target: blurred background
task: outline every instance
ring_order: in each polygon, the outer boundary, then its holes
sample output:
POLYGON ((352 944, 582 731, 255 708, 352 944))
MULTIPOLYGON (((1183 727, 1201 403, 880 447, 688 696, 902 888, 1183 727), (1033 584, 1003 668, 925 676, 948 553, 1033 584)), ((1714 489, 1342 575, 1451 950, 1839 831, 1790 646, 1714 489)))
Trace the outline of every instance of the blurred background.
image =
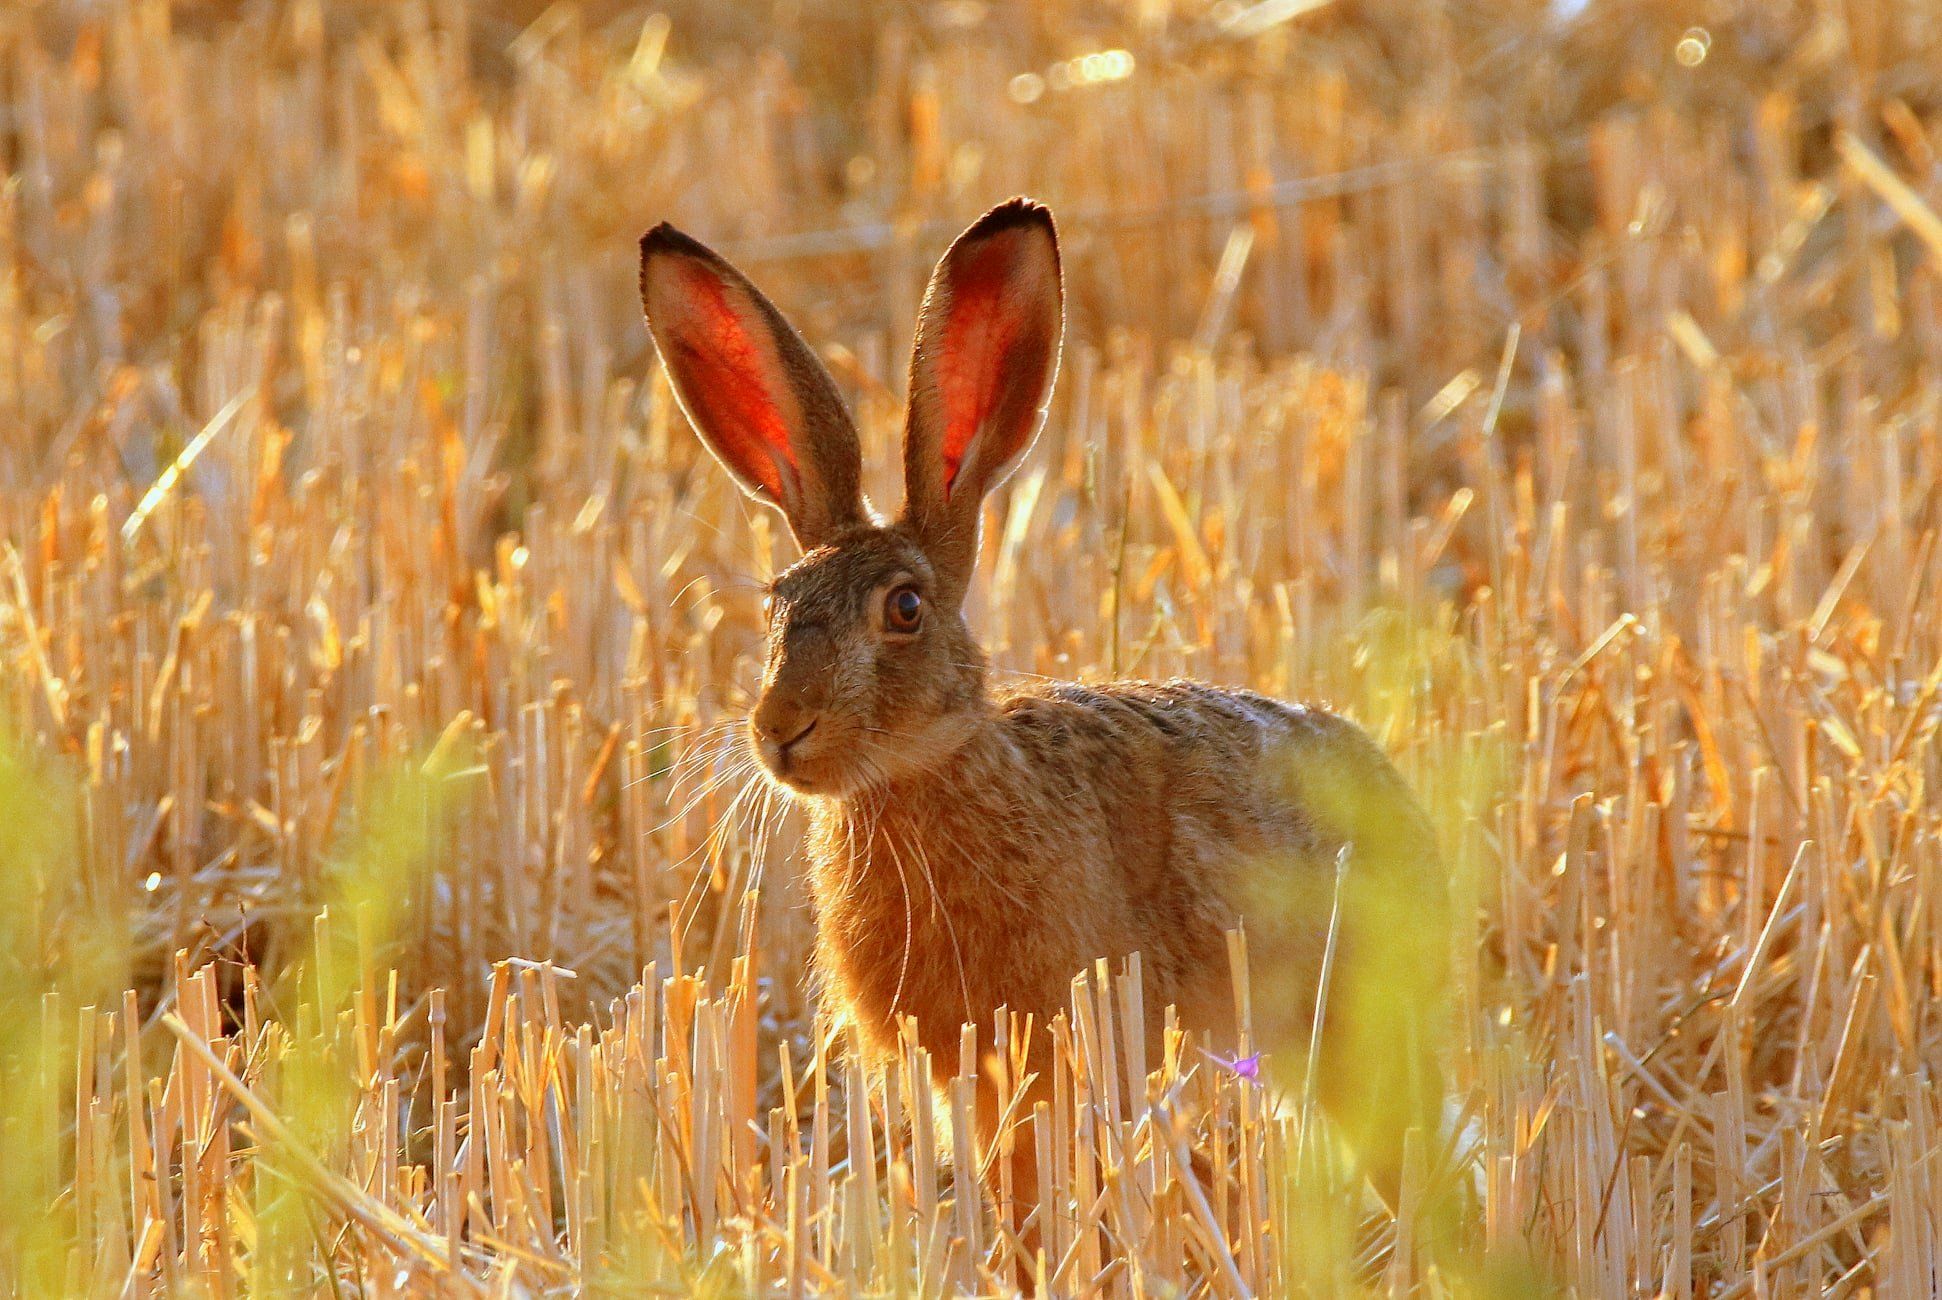
MULTIPOLYGON (((68 365, 129 359, 133 342, 163 349, 208 298, 293 284, 310 258, 317 289, 431 293, 482 281, 495 305, 495 344, 560 314, 575 357, 599 336, 631 378, 640 372, 625 263, 638 230, 667 218, 720 245, 786 296, 814 335, 865 347, 861 361, 894 375, 915 295, 938 243, 996 198, 1027 190, 1056 206, 1070 246, 1075 333, 1102 342, 1119 330, 1172 340, 1235 331, 1274 356, 1300 349, 1421 391, 1494 350, 1513 319, 1545 343, 1583 347, 1582 306, 1559 292, 1590 258, 1616 257, 1642 202, 1770 205, 1790 182, 1825 169, 1836 128, 1893 132, 1872 110, 1892 101, 1920 122, 1935 102, 1936 17, 1925 4, 1400 3, 1032 3, 528 4, 389 3, 91 5, 33 0, 9 12, 12 153, 24 238, 40 272, 22 287, 50 293, 113 282, 115 316, 62 350, 68 365), (1239 224, 1253 237, 1226 310, 1208 319, 1215 273, 1239 224)), ((1698 260, 1757 254, 1747 231, 1732 242, 1657 241, 1657 274, 1700 274, 1698 260)))

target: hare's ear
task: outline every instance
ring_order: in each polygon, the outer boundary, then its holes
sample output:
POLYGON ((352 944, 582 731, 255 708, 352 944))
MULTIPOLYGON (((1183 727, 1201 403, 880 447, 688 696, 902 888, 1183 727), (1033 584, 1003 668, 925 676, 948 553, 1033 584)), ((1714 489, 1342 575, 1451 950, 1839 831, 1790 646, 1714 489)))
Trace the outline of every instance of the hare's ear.
POLYGON ((856 430, 826 369, 774 306, 743 275, 707 247, 664 223, 641 238, 640 290, 648 328, 671 379, 676 397, 704 442, 746 491, 781 508, 804 551, 812 549, 866 518, 860 488, 860 453, 856 430))
POLYGON ((905 455, 906 520, 925 547, 944 585, 961 597, 977 553, 980 500, 1018 465, 1042 424, 1057 369, 1063 321, 1062 294, 1056 231, 1048 209, 1016 198, 986 213, 954 242, 934 271, 921 309, 912 359, 905 455))

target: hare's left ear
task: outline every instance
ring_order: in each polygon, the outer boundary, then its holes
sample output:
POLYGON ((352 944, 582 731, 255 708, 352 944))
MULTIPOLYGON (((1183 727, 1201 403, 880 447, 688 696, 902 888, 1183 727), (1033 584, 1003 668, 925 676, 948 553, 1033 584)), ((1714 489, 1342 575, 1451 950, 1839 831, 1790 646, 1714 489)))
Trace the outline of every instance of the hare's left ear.
POLYGON ((769 300, 737 270, 706 246, 663 223, 642 237, 640 283, 648 330, 669 374, 676 397, 707 446, 745 490, 781 509, 804 551, 820 546, 867 519, 860 488, 860 448, 856 431, 827 370, 769 300))
POLYGON ((906 520, 930 558, 947 595, 962 597, 977 553, 980 500, 1017 466, 1042 425, 1058 365, 1063 319, 1061 277, 1056 232, 1049 210, 1028 200, 1015 199, 987 212, 954 242, 933 273, 920 314, 912 360, 905 454, 906 520))

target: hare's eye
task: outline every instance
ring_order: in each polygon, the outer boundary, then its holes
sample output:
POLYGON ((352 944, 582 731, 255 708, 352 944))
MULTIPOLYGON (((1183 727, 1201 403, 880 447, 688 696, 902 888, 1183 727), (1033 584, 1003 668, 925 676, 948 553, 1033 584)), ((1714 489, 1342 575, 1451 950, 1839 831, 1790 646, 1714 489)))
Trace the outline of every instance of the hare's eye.
POLYGON ((887 595, 884 610, 884 623, 887 630, 899 633, 911 633, 916 631, 921 623, 923 612, 923 601, 917 590, 913 586, 906 585, 895 588, 887 595))

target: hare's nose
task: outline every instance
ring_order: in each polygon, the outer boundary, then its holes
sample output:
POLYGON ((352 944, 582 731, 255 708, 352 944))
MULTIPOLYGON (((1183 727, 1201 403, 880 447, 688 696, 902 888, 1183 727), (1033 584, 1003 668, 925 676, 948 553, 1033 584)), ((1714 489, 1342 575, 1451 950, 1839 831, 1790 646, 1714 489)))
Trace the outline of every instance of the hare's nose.
POLYGON ((813 712, 797 703, 778 701, 760 708, 753 720, 756 729, 762 737, 784 750, 807 734, 816 724, 817 719, 813 712))
POLYGON ((807 736, 817 724, 817 720, 812 717, 804 720, 792 731, 788 729, 771 730, 765 729, 764 735, 777 745, 778 749, 786 754, 793 745, 807 736))
POLYGON ((786 762, 792 749, 812 732, 817 724, 816 719, 811 718, 801 729, 787 739, 777 738, 778 752, 782 760, 786 762))

